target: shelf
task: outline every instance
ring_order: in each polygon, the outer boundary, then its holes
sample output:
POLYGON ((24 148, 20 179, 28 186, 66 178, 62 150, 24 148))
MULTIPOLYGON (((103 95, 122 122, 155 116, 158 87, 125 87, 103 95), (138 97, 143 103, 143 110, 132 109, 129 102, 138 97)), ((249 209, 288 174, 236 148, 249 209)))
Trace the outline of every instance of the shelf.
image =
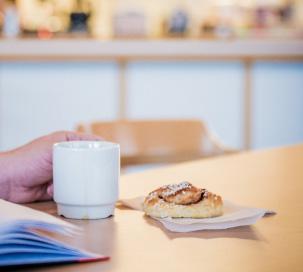
POLYGON ((2 39, 0 42, 0 60, 5 61, 32 60, 127 60, 148 60, 183 59, 188 60, 219 59, 284 59, 303 60, 303 40, 260 40, 254 39, 246 40, 185 40, 181 39, 161 40, 110 40, 106 41, 90 39, 58 39, 48 40, 26 39, 2 39))

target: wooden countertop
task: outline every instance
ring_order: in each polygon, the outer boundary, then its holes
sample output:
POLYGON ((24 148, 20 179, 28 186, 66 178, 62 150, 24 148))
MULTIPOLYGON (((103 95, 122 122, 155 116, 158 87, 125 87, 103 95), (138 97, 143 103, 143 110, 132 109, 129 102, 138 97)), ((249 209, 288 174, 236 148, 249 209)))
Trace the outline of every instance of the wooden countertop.
POLYGON ((246 39, 240 40, 179 40, 175 39, 169 40, 117 40, 105 41, 90 39, 58 39, 48 40, 26 39, 2 39, 0 42, 0 60, 70 60, 96 60, 111 59, 116 60, 145 59, 235 59, 251 58, 254 59, 303 59, 303 40, 250 40, 246 39))
MULTIPOLYGON (((116 208, 116 216, 103 220, 81 221, 69 220, 85 228, 84 236, 68 240, 71 244, 78 245, 98 253, 108 254, 112 257, 110 261, 75 265, 53 266, 44 268, 27 269, 31 271, 145 271, 183 271, 260 271, 302 271, 303 263, 303 203, 302 199, 303 183, 303 144, 289 147, 244 153, 218 158, 190 162, 160 169, 121 177, 121 198, 128 198, 146 194, 159 185, 187 180, 193 183, 207 188, 222 195, 224 199, 228 199, 240 204, 266 208, 275 210, 277 215, 263 218, 254 225, 226 230, 214 231, 203 231, 191 233, 173 233, 165 230, 158 223, 151 219, 143 216, 142 212, 120 208, 116 208)), ((55 214, 55 204, 51 202, 31 204, 31 207, 55 214)))

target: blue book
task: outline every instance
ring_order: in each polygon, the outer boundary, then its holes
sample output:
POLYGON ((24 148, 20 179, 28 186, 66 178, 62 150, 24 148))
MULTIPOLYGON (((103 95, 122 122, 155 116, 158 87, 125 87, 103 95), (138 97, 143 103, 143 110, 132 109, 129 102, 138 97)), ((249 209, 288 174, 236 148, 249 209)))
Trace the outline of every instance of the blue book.
POLYGON ((0 267, 29 265, 42 264, 69 263, 109 260, 109 257, 89 252, 70 246, 51 237, 51 234, 58 233, 62 235, 79 235, 81 231, 79 227, 45 213, 38 211, 19 205, 0 200, 0 267))

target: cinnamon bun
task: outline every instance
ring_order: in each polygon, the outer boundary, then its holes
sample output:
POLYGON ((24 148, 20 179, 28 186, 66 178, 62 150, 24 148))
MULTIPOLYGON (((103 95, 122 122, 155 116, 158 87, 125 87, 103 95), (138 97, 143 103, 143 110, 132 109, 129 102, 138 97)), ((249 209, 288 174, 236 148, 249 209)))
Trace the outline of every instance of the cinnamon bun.
POLYGON ((169 217, 176 218, 206 218, 219 216, 223 214, 223 202, 221 197, 208 191, 205 189, 201 189, 194 186, 188 182, 180 182, 182 183, 163 186, 151 192, 144 200, 143 207, 144 212, 148 215, 159 218, 169 217))

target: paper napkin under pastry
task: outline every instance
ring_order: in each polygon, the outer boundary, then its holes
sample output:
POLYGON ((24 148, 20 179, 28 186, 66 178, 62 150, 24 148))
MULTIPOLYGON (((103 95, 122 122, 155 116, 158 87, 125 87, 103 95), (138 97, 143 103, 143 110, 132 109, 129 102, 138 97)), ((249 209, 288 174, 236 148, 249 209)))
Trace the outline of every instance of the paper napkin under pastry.
MULTIPOLYGON (((165 228, 171 231, 176 232, 189 232, 201 230, 221 229, 225 229, 242 226, 251 225, 266 214, 275 214, 275 212, 270 210, 240 206, 232 203, 229 201, 224 201, 223 212, 225 213, 221 216, 217 217, 200 219, 184 218, 153 218, 161 222, 165 228)), ((142 204, 144 200, 144 197, 136 197, 138 198, 120 200, 120 203, 130 208, 137 210, 142 210, 142 204)))

